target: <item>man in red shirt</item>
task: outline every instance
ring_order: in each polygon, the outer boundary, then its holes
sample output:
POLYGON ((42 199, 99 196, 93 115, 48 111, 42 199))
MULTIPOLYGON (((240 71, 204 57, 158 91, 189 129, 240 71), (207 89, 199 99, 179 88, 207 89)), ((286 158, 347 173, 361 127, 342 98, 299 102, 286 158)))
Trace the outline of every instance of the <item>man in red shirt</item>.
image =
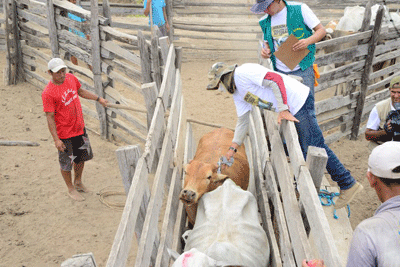
POLYGON ((79 80, 72 74, 66 72, 67 67, 61 58, 54 58, 48 62, 48 72, 52 78, 42 93, 43 109, 46 115, 49 130, 52 136, 59 155, 59 161, 61 169, 61 173, 68 188, 68 194, 73 200, 82 201, 86 199, 78 192, 89 192, 82 182, 82 174, 84 166, 84 162, 93 158, 93 155, 88 137, 85 128, 81 104, 78 96, 97 101, 106 108, 108 101, 103 98, 96 95, 91 92, 81 88, 79 80), (71 176, 72 166, 74 169, 74 180, 72 183, 72 174, 71 176))

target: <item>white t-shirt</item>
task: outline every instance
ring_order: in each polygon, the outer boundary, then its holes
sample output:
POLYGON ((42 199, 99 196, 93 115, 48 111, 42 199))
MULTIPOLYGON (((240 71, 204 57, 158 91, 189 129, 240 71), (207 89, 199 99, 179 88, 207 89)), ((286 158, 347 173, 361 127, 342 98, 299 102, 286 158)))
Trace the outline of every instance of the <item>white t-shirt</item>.
MULTIPOLYGON (((284 41, 289 37, 287 25, 287 7, 285 6, 280 12, 276 14, 271 17, 271 31, 273 38, 274 42, 274 46, 275 52, 284 41)), ((300 4, 303 18, 306 25, 311 29, 315 28, 321 22, 317 17, 307 5, 303 3, 288 2, 288 4, 300 4)), ((286 72, 291 72, 300 69, 300 66, 298 65, 292 70, 287 67, 283 62, 276 58, 276 68, 281 71, 286 72)), ((266 15, 259 20, 262 20, 264 19, 269 15, 266 15)))
MULTIPOLYGON (((380 125, 381 121, 379 117, 378 112, 376 106, 372 109, 372 110, 369 116, 369 117, 366 128, 369 129, 374 130, 378 130, 380 125)), ((395 110, 392 104, 391 106, 391 110, 395 110)))
POLYGON ((276 112, 280 112, 277 110, 278 104, 271 87, 266 87, 262 86, 265 75, 269 72, 278 73, 283 79, 284 84, 286 88, 287 101, 289 108, 289 110, 294 116, 304 104, 309 94, 309 88, 295 79, 292 78, 284 74, 273 71, 258 64, 250 63, 246 63, 236 68, 234 74, 234 78, 236 89, 233 95, 233 99, 236 106, 238 118, 252 109, 252 105, 244 100, 245 95, 249 92, 268 102, 272 102, 275 109, 276 107, 276 112))

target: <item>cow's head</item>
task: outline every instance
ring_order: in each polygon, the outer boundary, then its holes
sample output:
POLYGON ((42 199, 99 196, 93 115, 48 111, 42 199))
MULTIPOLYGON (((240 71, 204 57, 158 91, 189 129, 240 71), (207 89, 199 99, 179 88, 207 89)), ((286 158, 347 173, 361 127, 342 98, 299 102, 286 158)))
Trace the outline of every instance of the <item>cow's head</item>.
POLYGON ((189 206, 198 202, 202 195, 210 190, 210 186, 218 184, 227 179, 227 175, 217 173, 218 168, 217 164, 213 164, 205 163, 193 160, 185 166, 185 170, 184 187, 180 194, 180 198, 183 202, 189 206))

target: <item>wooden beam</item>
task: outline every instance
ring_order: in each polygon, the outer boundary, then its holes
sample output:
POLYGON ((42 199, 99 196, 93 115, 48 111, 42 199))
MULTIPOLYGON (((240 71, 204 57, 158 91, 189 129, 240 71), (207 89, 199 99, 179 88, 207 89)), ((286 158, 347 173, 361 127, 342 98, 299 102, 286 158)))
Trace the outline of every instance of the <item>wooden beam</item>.
POLYGON ((372 63, 379 35, 381 28, 384 9, 381 5, 378 10, 371 40, 370 40, 368 48, 368 52, 365 65, 364 70, 362 77, 361 84, 360 94, 358 97, 357 103, 356 112, 353 125, 351 132, 351 139, 356 140, 358 136, 359 127, 360 127, 361 118, 364 106, 365 99, 368 86, 372 63))

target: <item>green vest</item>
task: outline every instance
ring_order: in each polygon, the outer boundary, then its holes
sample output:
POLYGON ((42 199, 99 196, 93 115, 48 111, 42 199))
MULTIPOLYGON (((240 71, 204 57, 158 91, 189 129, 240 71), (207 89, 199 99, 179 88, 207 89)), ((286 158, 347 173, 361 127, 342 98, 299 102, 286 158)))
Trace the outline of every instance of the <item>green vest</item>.
MULTIPOLYGON (((287 9, 287 21, 288 35, 293 34, 296 38, 300 39, 304 39, 309 37, 313 34, 312 30, 304 22, 301 10, 301 5, 297 4, 289 4, 284 0, 283 0, 286 5, 287 9)), ((275 52, 272 34, 271 29, 271 16, 267 16, 267 17, 259 22, 263 32, 264 36, 270 47, 271 53, 275 52)), ((315 59, 315 43, 307 47, 310 51, 305 57, 299 64, 301 70, 305 70, 312 65, 315 59)), ((276 59, 274 55, 272 55, 271 60, 273 64, 274 69, 276 72, 276 59)))

